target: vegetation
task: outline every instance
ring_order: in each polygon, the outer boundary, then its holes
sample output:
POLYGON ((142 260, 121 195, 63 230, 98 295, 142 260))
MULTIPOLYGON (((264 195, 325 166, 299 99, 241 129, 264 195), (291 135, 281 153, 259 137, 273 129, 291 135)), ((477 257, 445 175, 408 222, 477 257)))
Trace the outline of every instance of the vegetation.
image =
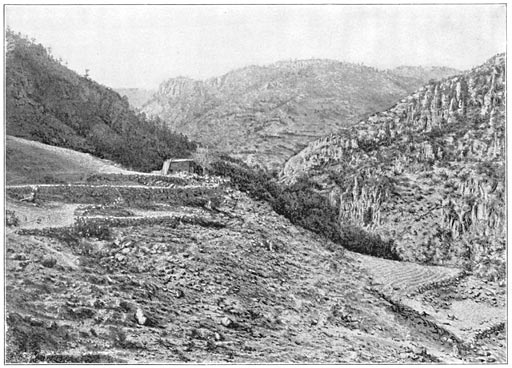
MULTIPOLYGON (((298 60, 281 62, 263 66, 252 66, 232 71, 222 76, 202 81, 180 77, 164 81, 158 90, 144 102, 142 108, 147 114, 159 116, 173 125, 175 129, 204 144, 208 144, 231 154, 246 158, 268 169, 278 169, 288 158, 290 151, 298 151, 312 140, 337 130, 342 126, 349 126, 362 116, 385 109, 397 100, 414 91, 434 76, 446 76, 456 74, 455 70, 443 68, 411 68, 408 73, 398 70, 381 70, 361 65, 330 60, 298 60)), ((128 93, 135 105, 140 105, 140 100, 132 93, 128 93)))
POLYGON ((19 225, 19 219, 16 214, 15 211, 10 210, 6 210, 5 214, 5 218, 6 226, 11 227, 15 227, 19 225))
POLYGON ((324 188, 332 188, 329 193, 333 207, 343 195, 340 220, 372 231, 386 239, 393 239, 402 260, 465 268, 480 276, 490 280, 502 279, 505 275, 505 173, 504 169, 506 112, 504 101, 505 55, 496 55, 486 63, 465 74, 441 81, 431 83, 386 111, 371 116, 352 127, 315 141, 287 162, 282 175, 283 181, 292 182, 300 175, 306 175, 324 188))
POLYGON ((277 183, 274 178, 264 171, 256 171, 239 161, 231 160, 219 160, 212 164, 212 170, 214 174, 229 177, 233 185, 255 199, 267 201, 277 213, 289 219, 292 223, 324 236, 347 249, 357 252, 395 260, 399 259, 392 242, 383 241, 379 236, 371 234, 356 226, 340 225, 338 218, 338 212, 335 208, 330 206, 326 198, 318 192, 317 184, 303 177, 291 186, 285 186, 277 183))
POLYGON ((110 159, 132 169, 143 171, 157 170, 161 167, 162 161, 170 157, 188 157, 196 149, 196 144, 190 141, 186 136, 172 132, 165 122, 157 118, 151 119, 130 109, 128 102, 116 92, 70 70, 53 57, 48 49, 9 30, 7 34, 8 51, 6 57, 6 110, 7 114, 6 129, 7 134, 38 141, 48 144, 90 153, 102 158, 110 159))

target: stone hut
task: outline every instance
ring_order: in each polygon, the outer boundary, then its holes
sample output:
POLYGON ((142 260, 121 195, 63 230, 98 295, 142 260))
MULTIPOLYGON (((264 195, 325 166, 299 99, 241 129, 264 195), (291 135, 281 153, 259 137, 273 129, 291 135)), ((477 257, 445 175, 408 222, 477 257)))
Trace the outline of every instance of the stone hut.
POLYGON ((164 161, 161 172, 162 175, 167 175, 178 172, 187 172, 192 173, 196 171, 196 165, 193 159, 169 159, 164 161))

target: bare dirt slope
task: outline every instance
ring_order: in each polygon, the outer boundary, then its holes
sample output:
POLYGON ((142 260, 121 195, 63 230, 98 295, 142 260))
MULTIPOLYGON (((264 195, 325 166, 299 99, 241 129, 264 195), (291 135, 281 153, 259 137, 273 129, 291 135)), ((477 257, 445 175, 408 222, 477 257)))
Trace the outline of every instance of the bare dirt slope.
POLYGON ((77 186, 42 187, 34 204, 19 203, 27 188, 7 187, 7 209, 20 214, 45 211, 58 217, 66 206, 75 206, 73 227, 63 222, 35 229, 22 221, 16 226, 10 226, 6 244, 7 362, 283 362, 424 362, 505 361, 503 327, 474 326, 475 335, 470 339, 444 327, 436 316, 426 318, 419 309, 404 302, 396 290, 379 289, 378 276, 398 267, 408 272, 398 272, 394 284, 402 282, 408 299, 423 297, 422 306, 445 298, 456 309, 462 286, 457 270, 439 267, 404 265, 347 252, 319 236, 293 225, 286 219, 274 213, 266 203, 254 201, 215 178, 189 178, 197 187, 148 185, 146 191, 117 184, 130 180, 118 175, 103 175, 103 181, 77 186), (436 280, 447 281, 446 287, 451 289, 434 298, 421 288, 436 280), (435 275, 422 284, 414 274, 435 275), (103 183, 110 179, 111 191, 106 191, 103 183), (408 281, 419 287, 415 294, 408 281))

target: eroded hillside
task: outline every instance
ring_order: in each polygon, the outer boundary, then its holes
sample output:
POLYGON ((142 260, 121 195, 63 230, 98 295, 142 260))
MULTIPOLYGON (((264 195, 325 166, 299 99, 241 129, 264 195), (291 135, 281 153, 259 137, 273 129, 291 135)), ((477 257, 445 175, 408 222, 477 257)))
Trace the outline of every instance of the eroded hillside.
MULTIPOLYGON (((79 183, 11 186, 7 188, 6 279, 6 362, 125 363, 215 362, 260 363, 368 362, 381 363, 444 362, 502 362, 506 361, 503 322, 506 315, 505 296, 498 287, 489 289, 495 293, 495 304, 486 306, 471 296, 467 303, 452 304, 468 297, 458 288, 468 280, 461 270, 403 263, 354 254, 320 236, 296 226, 274 212, 267 203, 252 200, 219 177, 144 175, 133 174, 96 174, 79 183), (447 313, 463 320, 469 313, 458 305, 482 308, 476 320, 448 328, 447 313), (444 296, 433 300, 430 294, 433 288, 444 296), (37 198, 25 200, 37 188, 37 198)), ((475 290, 486 291, 480 283, 475 290)))
POLYGON ((142 108, 149 115, 157 115, 169 123, 171 127, 210 147, 223 150, 251 164, 269 168, 280 168, 286 159, 314 139, 352 124, 361 115, 375 112, 389 107, 393 102, 418 88, 427 81, 432 73, 445 76, 455 74, 455 70, 447 68, 434 68, 430 69, 412 68, 418 73, 411 75, 389 71, 380 71, 374 68, 329 60, 304 60, 300 61, 280 62, 266 66, 253 66, 233 71, 222 76, 204 81, 198 81, 187 78, 174 78, 162 83, 157 93, 142 108))
POLYGON ((302 175, 313 177, 323 186, 323 193, 328 196, 332 205, 339 209, 339 222, 352 223, 394 241, 403 259, 427 263, 459 265, 489 279, 499 279, 505 276, 505 167, 505 55, 501 54, 494 57, 482 65, 461 75, 428 84, 413 94, 403 99, 390 109, 373 115, 353 127, 315 141, 287 162, 282 174, 283 181, 293 181, 302 175))

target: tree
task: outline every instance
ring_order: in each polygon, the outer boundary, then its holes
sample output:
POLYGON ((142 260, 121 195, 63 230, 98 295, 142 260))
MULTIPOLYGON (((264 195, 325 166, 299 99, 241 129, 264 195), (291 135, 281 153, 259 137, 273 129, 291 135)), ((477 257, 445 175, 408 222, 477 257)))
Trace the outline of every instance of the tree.
POLYGON ((194 161, 202 167, 202 174, 204 175, 212 169, 212 163, 219 159, 219 152, 212 150, 208 147, 198 147, 193 156, 194 161))

